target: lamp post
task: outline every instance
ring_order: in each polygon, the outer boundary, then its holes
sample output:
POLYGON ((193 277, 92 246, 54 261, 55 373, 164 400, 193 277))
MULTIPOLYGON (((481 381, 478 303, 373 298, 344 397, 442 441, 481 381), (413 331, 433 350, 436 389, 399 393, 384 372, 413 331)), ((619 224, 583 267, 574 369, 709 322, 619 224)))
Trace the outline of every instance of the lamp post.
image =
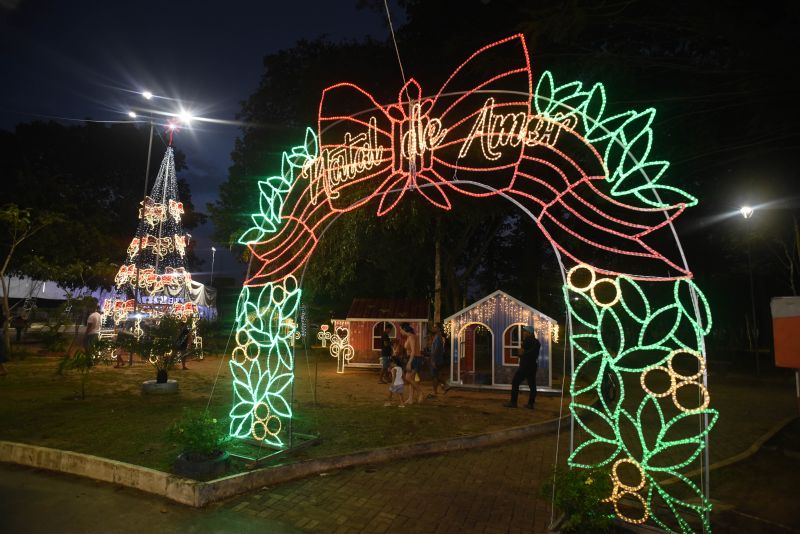
MULTIPOLYGON (((145 210, 144 200, 147 195, 147 190, 149 178, 149 172, 150 168, 154 128, 154 123, 152 119, 149 120, 150 125, 147 158, 144 186, 142 209, 140 211, 140 220, 144 219, 144 208, 145 210)), ((136 266, 135 289, 136 293, 134 301, 134 314, 138 313, 138 303, 140 299, 139 274, 138 260, 136 266)), ((146 91, 141 95, 148 100, 152 98, 152 93, 146 91)), ((141 255, 142 242, 140 238, 138 246, 138 254, 141 255)), ((136 118, 136 113, 130 110, 129 115, 132 118, 136 118)))
MULTIPOLYGON (((751 309, 751 348, 754 352, 755 357, 756 375, 760 376, 760 370, 758 352, 758 338, 759 332, 757 323, 754 290, 754 284, 752 263, 751 250, 751 234, 746 238, 747 244, 747 254, 749 278, 751 309)), ((740 208, 739 212, 747 222, 752 217, 755 211, 753 207, 747 205, 740 208)))
POLYGON ((211 278, 210 285, 213 286, 214 266, 215 255, 216 249, 213 245, 211 248, 212 254, 211 274, 211 278))

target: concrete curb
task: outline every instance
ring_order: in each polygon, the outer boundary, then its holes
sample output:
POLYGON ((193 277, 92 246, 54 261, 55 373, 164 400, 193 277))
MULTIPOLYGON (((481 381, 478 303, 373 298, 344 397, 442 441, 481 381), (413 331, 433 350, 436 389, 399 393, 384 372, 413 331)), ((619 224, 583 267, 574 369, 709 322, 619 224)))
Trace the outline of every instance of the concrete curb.
POLYGON ((167 473, 127 463, 86 454, 0 440, 0 462, 9 463, 76 475, 127 487, 164 497, 176 502, 195 507, 202 507, 210 503, 266 486, 278 484, 324 472, 362 465, 381 463, 393 460, 491 446, 557 431, 559 423, 567 424, 571 414, 530 425, 481 434, 364 450, 342 455, 309 460, 281 466, 269 467, 237 474, 207 482, 196 481, 167 473))
POLYGON ((0 440, 0 462, 10 463, 76 475, 119 485, 166 497, 174 501, 192 506, 200 506, 197 500, 198 488, 202 483, 148 468, 86 454, 0 440))

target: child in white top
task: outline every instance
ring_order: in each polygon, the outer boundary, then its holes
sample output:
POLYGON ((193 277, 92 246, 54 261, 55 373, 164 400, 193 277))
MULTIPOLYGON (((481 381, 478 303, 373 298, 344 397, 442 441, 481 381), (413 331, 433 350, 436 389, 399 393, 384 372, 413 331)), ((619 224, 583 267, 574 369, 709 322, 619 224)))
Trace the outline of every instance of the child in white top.
POLYGON ((389 388, 389 392, 387 400, 384 404, 384 406, 391 406, 393 397, 395 393, 398 394, 399 400, 399 407, 406 407, 403 398, 404 385, 403 374, 403 370, 399 359, 395 357, 392 359, 391 380, 389 388))

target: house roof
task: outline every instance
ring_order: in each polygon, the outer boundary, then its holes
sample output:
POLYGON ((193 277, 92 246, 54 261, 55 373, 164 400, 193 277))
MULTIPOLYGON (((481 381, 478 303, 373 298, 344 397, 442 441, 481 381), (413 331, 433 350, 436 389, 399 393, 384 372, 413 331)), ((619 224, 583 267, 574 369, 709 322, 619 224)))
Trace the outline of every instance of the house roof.
POLYGON ((444 321, 448 321, 456 319, 459 316, 478 306, 484 302, 497 297, 504 297, 513 301, 519 305, 532 311, 552 322, 556 322, 552 318, 529 305, 513 297, 501 290, 497 290, 490 294, 446 318, 444 321))
POLYGON ((367 320, 371 319, 412 320, 427 321, 428 317, 428 303, 424 300, 385 299, 365 298, 354 298, 347 316, 347 320, 367 320))

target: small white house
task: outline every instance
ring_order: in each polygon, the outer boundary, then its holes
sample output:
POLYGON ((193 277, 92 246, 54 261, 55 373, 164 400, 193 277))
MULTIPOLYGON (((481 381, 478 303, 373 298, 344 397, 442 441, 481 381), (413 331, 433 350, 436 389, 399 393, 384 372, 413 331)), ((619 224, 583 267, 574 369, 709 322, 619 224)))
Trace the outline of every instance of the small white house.
POLYGON ((509 389, 514 374, 519 365, 517 351, 521 346, 521 330, 523 326, 533 326, 541 347, 537 377, 537 388, 550 390, 552 383, 551 352, 553 341, 558 339, 558 323, 548 316, 502 291, 498 290, 445 319, 445 329, 450 333, 451 363, 450 384, 454 387, 463 386, 502 389, 509 389))

